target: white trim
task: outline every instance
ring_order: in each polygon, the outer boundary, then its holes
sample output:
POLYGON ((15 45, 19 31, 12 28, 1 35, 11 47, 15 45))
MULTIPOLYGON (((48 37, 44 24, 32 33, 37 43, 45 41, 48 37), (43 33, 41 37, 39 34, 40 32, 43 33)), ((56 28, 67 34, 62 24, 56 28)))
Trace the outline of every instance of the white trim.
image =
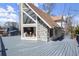
POLYGON ((21 2, 21 9, 20 7, 21 17, 21 36, 23 36, 23 11, 22 13, 23 7, 22 9, 23 4, 21 2))
POLYGON ((37 40, 36 37, 21 37, 21 40, 37 40))
POLYGON ((37 35, 37 29, 38 28, 37 24, 38 26, 37 21, 37 15, 36 18, 36 41, 38 36, 37 35))
POLYGON ((36 13, 28 4, 27 2, 26 4, 27 6, 39 17, 44 23, 48 25, 49 28, 52 28, 47 22, 43 20, 43 18, 36 13))
POLYGON ((24 13, 36 23, 36 22, 29 14, 24 11, 22 12, 24 13))
POLYGON ((23 27, 36 27, 36 24, 23 24, 23 27))

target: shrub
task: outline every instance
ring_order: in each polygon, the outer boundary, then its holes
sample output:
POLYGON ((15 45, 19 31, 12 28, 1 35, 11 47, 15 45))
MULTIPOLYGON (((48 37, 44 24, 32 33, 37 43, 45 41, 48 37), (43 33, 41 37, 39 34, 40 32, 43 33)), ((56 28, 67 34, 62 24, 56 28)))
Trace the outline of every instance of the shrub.
POLYGON ((77 26, 75 30, 75 34, 79 34, 79 26, 77 26))

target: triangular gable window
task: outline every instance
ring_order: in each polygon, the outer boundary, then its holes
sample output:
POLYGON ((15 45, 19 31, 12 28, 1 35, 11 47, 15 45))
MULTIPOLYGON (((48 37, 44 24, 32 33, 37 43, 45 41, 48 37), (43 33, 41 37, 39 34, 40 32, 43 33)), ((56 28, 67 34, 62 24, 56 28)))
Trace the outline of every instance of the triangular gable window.
POLYGON ((36 15, 24 2, 23 7, 23 11, 25 12, 35 20, 36 20, 36 15))
POLYGON ((23 24, 36 23, 24 13, 23 14, 23 24))

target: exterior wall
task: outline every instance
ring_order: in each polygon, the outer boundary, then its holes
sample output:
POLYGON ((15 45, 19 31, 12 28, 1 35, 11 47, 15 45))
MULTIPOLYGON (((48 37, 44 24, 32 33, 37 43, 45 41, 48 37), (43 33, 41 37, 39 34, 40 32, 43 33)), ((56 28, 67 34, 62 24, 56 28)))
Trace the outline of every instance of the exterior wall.
POLYGON ((48 29, 46 25, 40 20, 38 18, 37 23, 37 40, 43 41, 47 41, 48 39, 48 29))
POLYGON ((39 19, 37 19, 37 40, 46 41, 46 42, 52 40, 53 40, 61 36, 63 32, 60 28, 57 27, 53 28, 52 27, 52 32, 53 34, 51 38, 50 35, 50 29, 39 19))

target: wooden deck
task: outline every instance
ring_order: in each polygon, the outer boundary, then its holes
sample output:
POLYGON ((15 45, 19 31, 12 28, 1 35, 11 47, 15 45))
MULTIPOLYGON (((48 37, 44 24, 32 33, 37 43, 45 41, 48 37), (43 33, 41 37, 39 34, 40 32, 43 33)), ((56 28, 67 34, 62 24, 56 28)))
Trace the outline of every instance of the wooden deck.
MULTIPOLYGON (((65 39, 63 41, 51 42, 48 43, 40 46, 38 47, 36 47, 26 50, 23 51, 27 52, 22 54, 22 55, 33 56, 79 56, 79 47, 77 47, 77 42, 75 40, 65 39)), ((21 51, 22 53, 22 50, 21 51)))
MULTIPOLYGON (((34 46, 32 46, 33 44, 30 44, 32 47, 30 47, 28 48, 26 47, 28 45, 29 46, 29 44, 26 44, 26 41, 24 41, 23 42, 21 40, 18 41, 18 40, 14 41, 15 40, 14 38, 12 39, 10 38, 10 40, 8 39, 8 41, 7 40, 3 40, 5 44, 5 47, 9 49, 7 50, 7 55, 13 55, 13 56, 79 56, 79 47, 77 47, 78 44, 77 43, 75 39, 72 40, 72 39, 68 39, 68 37, 65 38, 64 40, 61 41, 52 41, 44 44, 36 45, 40 43, 36 43, 34 46), (22 46, 21 43, 25 43, 22 46), (10 45, 13 47, 11 48, 10 45), (12 45, 14 45, 14 47, 12 45), (14 44, 11 43, 14 43, 14 44), (20 45, 17 44, 20 44, 20 45), (12 42, 11 41, 12 40, 12 42), (10 41, 10 42, 9 42, 10 41), (12 44, 12 45, 11 45, 12 44), (16 44, 16 45, 15 44, 16 44), (9 46, 8 45, 9 45, 9 46), (20 45, 21 45, 21 46, 20 45), (24 46, 25 45, 25 46, 24 46), (16 46, 16 47, 15 47, 16 46)), ((17 38, 18 39, 18 37, 17 38)))

